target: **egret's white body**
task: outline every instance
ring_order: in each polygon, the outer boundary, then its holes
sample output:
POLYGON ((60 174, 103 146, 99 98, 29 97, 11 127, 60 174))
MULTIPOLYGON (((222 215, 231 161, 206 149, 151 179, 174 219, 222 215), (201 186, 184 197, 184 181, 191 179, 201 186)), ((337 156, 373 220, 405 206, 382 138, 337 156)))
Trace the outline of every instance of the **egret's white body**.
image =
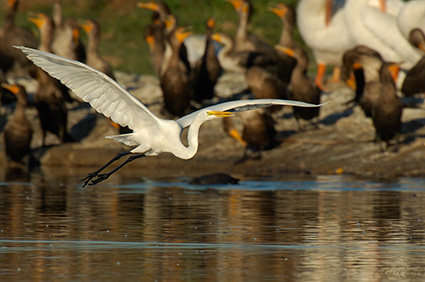
MULTIPOLYGON (((421 58, 421 54, 411 46, 407 40, 400 31, 398 26, 396 13, 398 8, 396 8, 397 0, 394 4, 394 8, 389 9, 392 12, 384 12, 376 6, 376 0, 347 0, 344 9, 345 19, 350 32, 355 41, 356 45, 364 45, 379 52, 385 61, 389 61, 397 63, 401 63, 402 68, 409 69, 413 67, 421 58)), ((386 2, 390 3, 391 1, 386 2)))
MULTIPOLYGON (((138 157, 145 156, 154 156, 164 152, 169 152, 182 159, 190 159, 195 155, 198 149, 198 135, 200 126, 206 121, 219 117, 229 115, 229 109, 233 112, 248 110, 275 105, 284 105, 306 107, 314 107, 319 106, 301 102, 275 99, 242 100, 223 103, 198 110, 175 121, 158 118, 144 105, 115 81, 106 75, 85 64, 49 53, 25 47, 15 47, 20 49, 38 66, 72 90, 75 94, 88 103, 97 111, 124 127, 128 126, 134 133, 111 136, 107 137, 129 146, 135 146, 135 148, 124 154, 133 153, 139 153, 138 157), (187 147, 180 140, 183 129, 189 126, 187 147)), ((105 175, 99 175, 100 171, 121 156, 120 154, 99 170, 89 175, 85 185, 95 176, 102 179, 90 182, 94 184, 103 180, 118 169, 116 169, 105 175)), ((118 168, 131 161, 131 157, 118 168)))

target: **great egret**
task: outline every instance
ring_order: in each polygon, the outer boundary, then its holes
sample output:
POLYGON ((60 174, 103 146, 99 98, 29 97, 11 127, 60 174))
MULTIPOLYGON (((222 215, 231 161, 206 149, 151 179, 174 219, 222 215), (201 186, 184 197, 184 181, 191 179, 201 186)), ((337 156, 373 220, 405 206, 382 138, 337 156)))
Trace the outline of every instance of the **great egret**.
POLYGON ((284 105, 306 107, 316 107, 324 104, 316 105, 295 101, 272 99, 244 100, 226 102, 201 109, 176 120, 165 120, 157 117, 143 104, 115 81, 106 75, 85 64, 49 53, 21 46, 15 46, 15 48, 21 49, 34 63, 55 78, 58 79, 82 99, 90 104, 94 109, 122 126, 128 126, 134 133, 109 136, 105 138, 113 139, 129 146, 136 146, 131 150, 117 155, 106 164, 83 179, 83 186, 96 184, 106 179, 112 174, 125 165, 135 159, 147 156, 155 156, 163 152, 168 152, 182 159, 190 159, 195 155, 198 149, 198 135, 200 126, 206 121, 219 117, 231 116, 235 112, 276 105, 284 105), (129 157, 116 168, 107 173, 101 174, 99 173, 119 158, 132 153, 136 154, 129 157), (187 147, 182 143, 180 137, 184 128, 189 126, 187 147))

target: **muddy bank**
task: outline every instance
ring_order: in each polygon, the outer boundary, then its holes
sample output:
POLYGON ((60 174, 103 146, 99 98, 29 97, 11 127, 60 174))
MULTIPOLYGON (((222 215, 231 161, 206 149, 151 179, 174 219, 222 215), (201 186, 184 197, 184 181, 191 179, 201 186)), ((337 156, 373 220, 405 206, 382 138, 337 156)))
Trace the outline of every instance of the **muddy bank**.
MULTIPOLYGON (((363 113, 359 107, 349 108, 346 104, 355 94, 343 85, 337 85, 335 90, 322 96, 322 101, 332 101, 321 109, 319 128, 310 127, 304 131, 299 132, 291 110, 288 106, 275 115, 277 121, 276 128, 279 132, 281 143, 274 149, 261 152, 261 159, 251 159, 239 162, 244 153, 244 148, 224 133, 220 119, 203 124, 200 133, 200 144, 198 153, 193 159, 186 161, 178 159, 168 154, 138 160, 128 166, 127 171, 144 176, 154 175, 193 176, 215 172, 226 172, 240 176, 271 176, 281 174, 352 174, 362 176, 384 177, 409 176, 425 176, 425 111, 420 108, 406 108, 403 113, 403 127, 402 142, 397 151, 393 149, 381 153, 380 146, 373 142, 374 130, 371 120, 365 118, 363 113)), ((117 153, 129 148, 103 137, 117 133, 108 120, 96 113, 87 104, 78 104, 70 105, 69 118, 69 131, 80 142, 58 145, 55 136, 49 136, 48 141, 51 146, 41 149, 41 138, 35 108, 28 109, 27 116, 31 120, 35 132, 33 140, 34 155, 44 168, 55 170, 68 170, 75 169, 88 172, 105 163, 117 153)), ((156 77, 117 74, 118 81, 127 88, 156 114, 160 115, 161 103, 161 93, 156 77)), ((217 88, 218 97, 213 102, 231 98, 234 93, 238 93, 245 88, 243 77, 229 74, 222 77, 217 88)), ((31 95, 36 87, 32 82, 26 82, 31 95)), ((5 123, 5 112, 11 109, 3 109, 0 125, 5 123)), ((5 168, 4 155, 0 157, 0 167, 5 168)))

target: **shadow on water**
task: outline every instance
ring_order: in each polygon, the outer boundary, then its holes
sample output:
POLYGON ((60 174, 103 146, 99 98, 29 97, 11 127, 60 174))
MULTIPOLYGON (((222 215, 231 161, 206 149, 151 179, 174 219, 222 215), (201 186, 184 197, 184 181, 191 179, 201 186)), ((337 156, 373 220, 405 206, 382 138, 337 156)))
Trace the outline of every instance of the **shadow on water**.
POLYGON ((57 280, 113 280, 117 279, 159 281, 250 281, 254 280, 321 281, 341 281, 349 277, 357 281, 384 280, 388 277, 398 282, 408 275, 423 279, 425 267, 425 205, 425 180, 405 178, 385 181, 338 176, 283 176, 279 179, 273 178, 252 179, 245 177, 237 184, 217 184, 199 185, 189 184, 190 178, 147 178, 127 177, 118 185, 119 177, 98 186, 82 189, 76 177, 33 174, 30 182, 0 182, 0 275, 2 281, 57 280))

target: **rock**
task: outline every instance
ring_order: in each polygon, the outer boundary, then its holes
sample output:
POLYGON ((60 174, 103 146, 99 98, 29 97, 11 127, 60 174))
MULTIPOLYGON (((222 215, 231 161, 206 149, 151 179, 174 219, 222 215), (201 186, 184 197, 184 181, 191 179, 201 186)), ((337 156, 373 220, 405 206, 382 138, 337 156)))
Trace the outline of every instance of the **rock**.
POLYGON ((189 184, 196 185, 204 185, 223 184, 237 184, 239 183, 239 179, 237 179, 228 174, 224 173, 214 173, 212 174, 208 174, 197 177, 193 179, 189 182, 189 184))

